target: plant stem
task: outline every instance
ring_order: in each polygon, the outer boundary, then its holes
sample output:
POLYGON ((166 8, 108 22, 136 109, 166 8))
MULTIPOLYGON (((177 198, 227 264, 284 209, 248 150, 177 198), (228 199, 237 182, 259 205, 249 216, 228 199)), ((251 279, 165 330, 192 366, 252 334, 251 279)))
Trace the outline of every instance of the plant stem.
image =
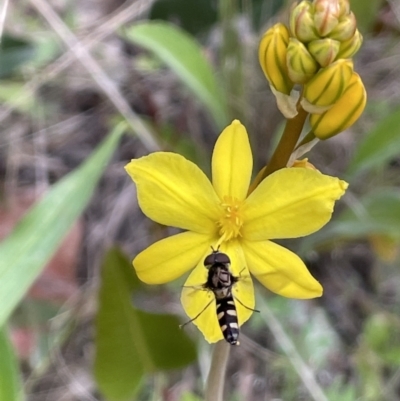
POLYGON ((205 401, 223 401, 223 393, 225 378, 226 369, 230 348, 232 346, 225 341, 220 341, 215 344, 213 352, 211 365, 206 385, 205 401))
POLYGON ((286 167, 288 161, 298 141, 308 114, 300 105, 298 108, 298 114, 294 118, 287 120, 285 128, 279 143, 266 168, 264 172, 264 176, 262 179, 274 172, 282 168, 286 167))

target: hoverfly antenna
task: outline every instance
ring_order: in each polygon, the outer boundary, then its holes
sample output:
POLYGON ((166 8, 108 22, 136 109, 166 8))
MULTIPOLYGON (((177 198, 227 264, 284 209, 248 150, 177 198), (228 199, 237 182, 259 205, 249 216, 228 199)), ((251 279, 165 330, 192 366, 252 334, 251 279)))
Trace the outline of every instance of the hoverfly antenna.
POLYGON ((218 249, 214 249, 214 248, 212 245, 211 248, 213 253, 215 253, 219 252, 220 247, 220 243, 217 248, 218 249))

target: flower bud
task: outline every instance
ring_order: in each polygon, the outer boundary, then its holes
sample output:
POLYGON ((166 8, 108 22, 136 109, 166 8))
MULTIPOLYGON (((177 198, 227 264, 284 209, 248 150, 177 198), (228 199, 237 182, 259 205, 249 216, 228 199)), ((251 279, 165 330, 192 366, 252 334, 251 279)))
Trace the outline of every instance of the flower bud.
POLYGON ((341 43, 340 46, 339 52, 337 56, 338 60, 340 58, 349 58, 351 57, 358 51, 362 44, 363 39, 362 36, 358 30, 356 30, 355 33, 352 38, 348 40, 341 43))
POLYGON ((329 37, 340 41, 344 41, 348 40, 353 37, 355 32, 357 28, 357 24, 355 16, 353 12, 351 12, 347 15, 346 15, 340 19, 338 25, 330 32, 329 37))
POLYGON ((322 39, 313 41, 308 44, 308 49, 311 54, 314 58, 319 63, 321 67, 325 67, 332 63, 335 59, 339 51, 340 47, 340 43, 339 41, 328 38, 322 39))
POLYGON ((331 64, 327 67, 320 69, 316 75, 307 83, 304 86, 304 98, 302 101, 302 105, 305 110, 311 113, 321 113, 327 110, 338 101, 347 87, 352 76, 353 68, 353 63, 349 60, 343 60, 341 59, 331 64))
POLYGON ((385 235, 386 234, 372 234, 368 236, 369 243, 373 249, 375 254, 383 261, 387 262, 394 263, 399 255, 399 249, 400 251, 399 243, 399 239, 389 234, 385 235))
POLYGON ((305 159, 296 159, 293 163, 291 167, 296 168, 305 168, 313 170, 318 171, 318 170, 313 164, 308 161, 308 158, 303 158, 305 159))
POLYGON ((321 114, 310 114, 310 125, 315 136, 320 139, 327 139, 345 130, 355 123, 362 113, 365 107, 367 98, 365 89, 361 79, 357 73, 353 72, 349 83, 340 99, 327 111, 321 114))
POLYGON ((287 48, 289 41, 289 30, 285 25, 278 23, 266 31, 261 40, 259 48, 259 60, 264 73, 270 84, 277 91, 289 95, 294 84, 289 80, 286 64, 286 58, 287 48))
POLYGON ((340 16, 341 17, 350 13, 350 5, 349 0, 339 0, 340 16))
POLYGON ((328 35, 337 25, 339 23, 340 11, 340 6, 338 0, 314 0, 314 23, 317 31, 319 35, 323 37, 328 35))
POLYGON ((306 43, 312 40, 319 39, 318 33, 315 28, 314 21, 312 13, 312 4, 308 1, 302 1, 295 7, 294 7, 290 14, 290 28, 292 35, 300 41, 306 43))
POLYGON ((315 73, 317 71, 318 65, 306 48, 303 43, 294 38, 290 38, 288 47, 287 48, 287 54, 286 58, 289 78, 295 83, 301 84, 307 82, 315 73))

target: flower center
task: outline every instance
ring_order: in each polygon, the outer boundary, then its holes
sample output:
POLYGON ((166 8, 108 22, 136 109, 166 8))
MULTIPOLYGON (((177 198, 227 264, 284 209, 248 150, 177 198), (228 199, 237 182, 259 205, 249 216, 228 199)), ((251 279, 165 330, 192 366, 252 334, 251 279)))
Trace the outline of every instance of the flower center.
POLYGON ((219 230, 219 234, 224 237, 225 241, 241 236, 240 230, 243 224, 243 217, 242 208, 243 202, 235 198, 229 196, 225 196, 221 204, 223 211, 220 218, 217 223, 219 230))

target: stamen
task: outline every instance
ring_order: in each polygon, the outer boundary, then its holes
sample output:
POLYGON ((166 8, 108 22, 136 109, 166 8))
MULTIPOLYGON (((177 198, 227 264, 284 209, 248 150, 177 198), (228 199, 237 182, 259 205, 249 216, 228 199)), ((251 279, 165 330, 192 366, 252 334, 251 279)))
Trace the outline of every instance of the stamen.
POLYGON ((241 236, 240 230, 243 224, 242 207, 242 202, 232 197, 224 197, 221 203, 223 210, 221 217, 217 223, 220 229, 219 234, 227 241, 236 237, 241 236))

